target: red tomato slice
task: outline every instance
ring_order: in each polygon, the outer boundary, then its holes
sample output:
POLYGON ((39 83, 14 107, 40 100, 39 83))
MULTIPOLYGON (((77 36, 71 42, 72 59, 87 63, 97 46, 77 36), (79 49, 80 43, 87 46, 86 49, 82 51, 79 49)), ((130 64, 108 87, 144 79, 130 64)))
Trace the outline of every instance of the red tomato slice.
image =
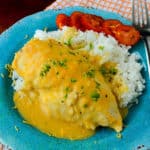
POLYGON ((84 28, 90 30, 96 31, 97 32, 101 32, 102 28, 102 24, 104 21, 104 19, 102 17, 90 14, 84 14, 83 16, 82 14, 81 21, 81 22, 84 28))
POLYGON ((105 20, 102 25, 102 28, 104 29, 102 29, 105 34, 108 35, 112 35, 113 37, 113 32, 115 32, 116 28, 121 25, 123 24, 118 20, 108 19, 109 20, 105 20))
POLYGON ((61 29, 62 29, 63 26, 70 26, 70 20, 69 16, 68 16, 64 14, 59 14, 58 16, 57 14, 56 23, 57 27, 61 29))
POLYGON ((76 11, 72 13, 70 17, 70 25, 77 28, 78 29, 82 30, 83 32, 85 30, 82 25, 81 22, 81 16, 85 15, 84 14, 84 13, 76 11))
POLYGON ((139 40, 140 39, 140 35, 139 31, 134 28, 135 27, 124 25, 119 26, 116 30, 116 32, 114 32, 115 37, 118 41, 119 43, 129 46, 136 44, 139 40))

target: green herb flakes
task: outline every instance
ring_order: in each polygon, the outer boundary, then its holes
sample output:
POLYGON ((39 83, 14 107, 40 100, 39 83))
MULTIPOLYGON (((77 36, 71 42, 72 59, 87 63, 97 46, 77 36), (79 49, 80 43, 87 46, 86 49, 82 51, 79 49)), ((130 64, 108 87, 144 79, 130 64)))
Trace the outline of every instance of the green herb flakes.
POLYGON ((59 66, 64 67, 66 67, 67 66, 66 62, 67 64, 67 59, 63 59, 65 60, 58 61, 59 66))
POLYGON ((107 69, 103 66, 101 66, 99 71, 100 71, 102 75, 106 75, 107 73, 107 69))
POLYGON ((51 68, 49 64, 45 64, 42 69, 40 73, 40 76, 43 77, 48 73, 51 68))
POLYGON ((92 69, 88 71, 87 71, 85 75, 90 78, 93 78, 95 75, 95 71, 96 70, 92 69))
POLYGON ((71 42, 72 38, 69 38, 67 42, 64 42, 65 45, 70 46, 71 46, 71 42))
POLYGON ((65 90, 65 92, 69 92, 70 88, 68 87, 66 87, 65 90))
POLYGON ((43 31, 47 32, 48 31, 48 27, 44 27, 44 30, 43 31))
POLYGON ((67 87, 65 89, 65 94, 64 98, 67 99, 69 91, 71 90, 69 89, 71 88, 67 87))
POLYGON ((72 79, 70 80, 73 84, 74 83, 78 81, 74 78, 70 78, 72 79))
POLYGON ((30 124, 25 120, 23 120, 22 123, 25 124, 30 124))
POLYGON ((115 68, 110 68, 109 71, 110 74, 115 75, 117 74, 117 69, 115 68))
POLYGON ((104 46, 99 46, 99 48, 98 46, 99 50, 104 50, 104 46))
POLYGON ((122 138, 122 135, 119 131, 116 135, 117 138, 120 139, 122 138))
POLYGON ((52 60, 52 63, 54 66, 57 65, 57 61, 56 60, 52 60))
POLYGON ((96 88, 99 89, 100 89, 100 83, 96 81, 95 80, 96 88))
POLYGON ((24 38, 24 39, 28 39, 29 37, 29 35, 27 33, 24 38))
POLYGON ((4 78, 4 74, 2 73, 0 73, 0 77, 3 78, 4 78))
POLYGON ((68 96, 68 93, 66 93, 64 97, 66 100, 68 96))
POLYGON ((18 133, 19 129, 15 124, 14 128, 18 133))
POLYGON ((59 75, 59 72, 57 70, 56 75, 59 75))
POLYGON ((72 55, 76 55, 77 54, 71 51, 68 51, 68 53, 72 55))
POLYGON ((5 67, 5 69, 7 69, 9 73, 9 77, 11 78, 12 77, 13 69, 11 65, 10 64, 6 64, 5 67))
POLYGON ((94 48, 92 47, 94 47, 92 43, 90 43, 89 46, 90 50, 94 48))
POLYGON ((90 97, 91 97, 93 101, 97 101, 100 97, 100 94, 97 92, 95 91, 91 93, 90 97))
POLYGON ((61 103, 64 103, 63 99, 62 101, 61 99, 61 103))
POLYGON ((88 104, 84 104, 83 107, 86 108, 88 107, 88 104))
POLYGON ((106 66, 101 66, 100 69, 100 73, 101 71, 102 75, 106 76, 104 75, 116 75, 117 73, 117 69, 113 67, 109 68, 104 67, 106 66))
POLYGON ((84 89, 84 86, 82 84, 81 89, 84 89))

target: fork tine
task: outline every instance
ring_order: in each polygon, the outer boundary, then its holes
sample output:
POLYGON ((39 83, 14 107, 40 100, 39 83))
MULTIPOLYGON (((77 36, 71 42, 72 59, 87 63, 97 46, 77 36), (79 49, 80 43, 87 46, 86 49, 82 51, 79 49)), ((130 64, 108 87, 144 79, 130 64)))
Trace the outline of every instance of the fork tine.
POLYGON ((149 16, 148 12, 147 1, 145 0, 144 1, 145 12, 146 18, 146 25, 149 26, 149 16))
POLYGON ((145 23, 146 25, 145 20, 143 8, 142 2, 140 3, 141 13, 141 27, 144 27, 145 23))
POLYGON ((141 0, 137 0, 137 8, 138 6, 137 11, 137 15, 138 25, 142 24, 140 22, 140 3, 139 5, 140 1, 141 0))
POLYGON ((133 25, 136 25, 136 20, 135 7, 135 0, 132 0, 132 21, 133 25))

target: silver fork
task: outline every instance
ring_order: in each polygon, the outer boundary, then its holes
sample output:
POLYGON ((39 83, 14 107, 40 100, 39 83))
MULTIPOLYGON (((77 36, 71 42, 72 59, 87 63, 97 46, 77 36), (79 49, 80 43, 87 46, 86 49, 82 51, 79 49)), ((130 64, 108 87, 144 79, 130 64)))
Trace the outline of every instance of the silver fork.
POLYGON ((150 35, 150 23, 148 13, 147 3, 146 0, 132 0, 132 20, 133 26, 134 26, 139 30, 142 35, 150 35))
POLYGON ((139 30, 140 34, 142 35, 142 39, 143 39, 147 48, 148 59, 148 63, 149 75, 150 77, 150 22, 148 14, 147 1, 145 0, 132 0, 132 23, 135 28, 139 30), (149 38, 149 42, 148 40, 149 38))

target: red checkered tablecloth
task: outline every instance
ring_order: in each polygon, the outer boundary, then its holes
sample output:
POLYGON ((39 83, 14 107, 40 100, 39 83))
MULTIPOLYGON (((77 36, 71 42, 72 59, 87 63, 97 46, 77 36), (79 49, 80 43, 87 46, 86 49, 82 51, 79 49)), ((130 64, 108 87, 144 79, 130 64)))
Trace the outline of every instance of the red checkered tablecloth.
MULTIPOLYGON (((115 12, 116 12, 129 19, 131 19, 132 5, 132 0, 58 0, 51 5, 46 8, 47 9, 58 9, 71 6, 77 6, 92 7, 101 9, 110 11, 115 12)), ((150 11, 150 0, 147 0, 148 4, 148 8, 150 11)))

